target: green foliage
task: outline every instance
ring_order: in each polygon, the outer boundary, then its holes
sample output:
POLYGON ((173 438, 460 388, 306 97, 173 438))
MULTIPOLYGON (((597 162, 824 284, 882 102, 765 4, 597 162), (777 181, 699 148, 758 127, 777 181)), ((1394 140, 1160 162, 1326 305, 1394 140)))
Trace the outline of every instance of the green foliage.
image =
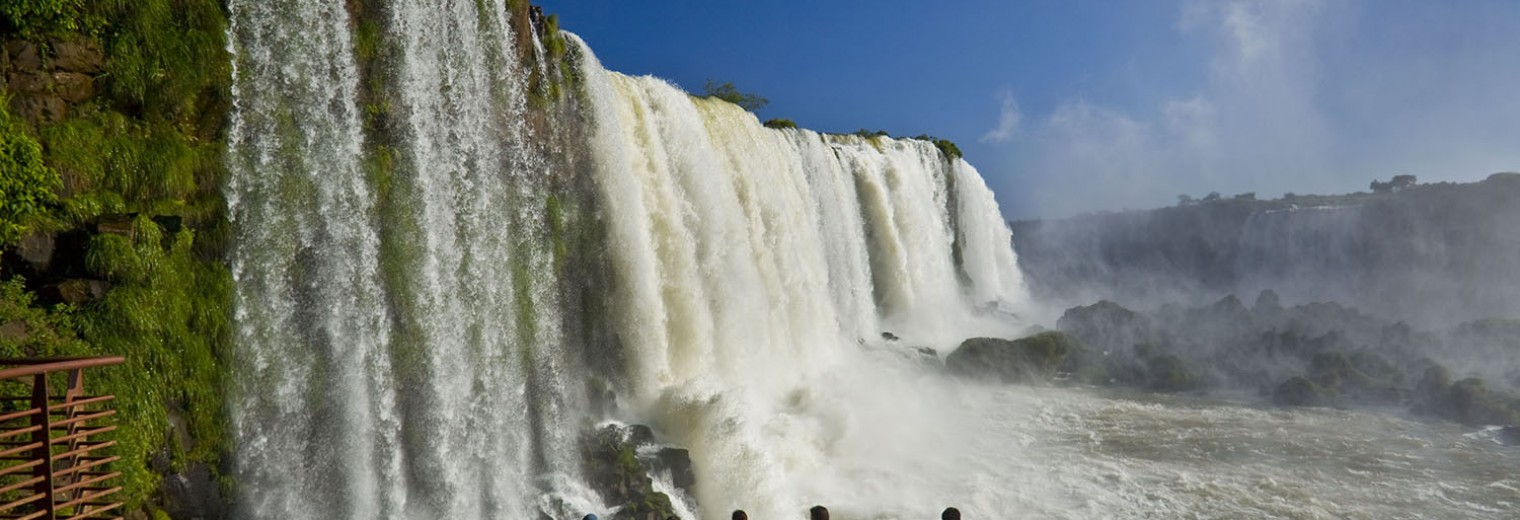
POLYGON ((963 156, 961 151, 955 143, 949 140, 936 137, 926 134, 920 134, 912 139, 926 141, 932 143, 947 159, 952 160, 960 158, 963 156))
POLYGON ((74 324, 66 306, 62 312, 52 313, 34 306, 33 294, 25 290, 24 280, 20 278, 0 281, 0 325, 21 322, 27 327, 25 337, 18 340, 0 336, 0 357, 54 356, 84 352, 85 346, 77 340, 72 331, 74 324))
POLYGON ((221 134, 228 108, 231 63, 225 46, 226 16, 220 0, 0 0, 0 33, 38 42, 55 37, 82 39, 103 50, 105 72, 95 79, 101 95, 70 108, 68 118, 37 127, 34 139, 0 109, 0 233, 12 232, 16 221, 87 232, 100 216, 137 213, 131 236, 91 234, 83 258, 88 274, 113 283, 103 297, 89 303, 41 308, 19 279, 0 280, 0 325, 20 320, 27 325, 23 339, 0 340, 0 355, 123 355, 127 365, 93 370, 87 382, 92 392, 116 394, 120 429, 113 433, 121 460, 112 466, 123 473, 123 497, 129 509, 137 509, 158 492, 161 477, 148 463, 155 454, 169 452, 173 469, 198 461, 215 467, 226 446, 219 354, 228 340, 232 282, 214 237, 226 235, 225 211, 219 192, 225 174, 221 134), (169 437, 171 412, 184 418, 192 441, 183 447, 169 437), (185 217, 186 228, 167 235, 149 217, 162 215, 185 217))
POLYGON ((779 118, 767 120, 763 124, 765 127, 775 129, 786 129, 790 128, 794 129, 798 127, 795 122, 789 119, 779 118))
POLYGON ((230 80, 230 65, 225 46, 226 16, 218 0, 99 0, 92 7, 109 22, 103 36, 109 92, 119 105, 139 109, 142 113, 182 119, 197 111, 219 113, 225 110, 225 106, 215 102, 223 99, 230 80))
POLYGON ((945 157, 952 160, 960 158, 963 156, 961 151, 955 143, 946 139, 934 139, 932 142, 940 151, 945 157))
POLYGON ((81 32, 93 35, 105 23, 101 16, 85 8, 91 3, 86 0, 6 0, 0 3, 0 34, 16 35, 24 39, 38 39, 45 36, 69 32, 81 32))
POLYGON ((73 221, 84 221, 105 213, 142 212, 165 214, 204 213, 219 210, 217 205, 189 208, 183 207, 201 185, 216 186, 222 175, 220 143, 200 143, 165 121, 146 122, 129 118, 120 113, 107 111, 89 113, 43 128, 42 135, 46 145, 46 161, 60 170, 80 194, 80 200, 65 200, 73 221))
POLYGON ((755 94, 739 91, 732 82, 718 82, 709 78, 706 83, 701 97, 714 98, 734 104, 748 111, 752 112, 764 107, 768 104, 768 99, 755 94))
POLYGON ((550 59, 556 61, 560 60, 566 54, 566 43, 563 36, 560 31, 559 23, 557 14, 551 14, 546 18, 544 31, 545 47, 550 59))
POLYGON ((15 243, 34 221, 43 216, 56 201, 55 191, 60 184, 58 173, 44 164, 39 144, 27 134, 23 125, 13 120, 5 108, 9 103, 8 97, 0 94, 0 201, 5 201, 0 207, 0 245, 15 243))
POLYGON ((95 380, 101 391, 117 394, 121 429, 117 431, 126 498, 130 504, 139 504, 157 489, 159 476, 148 465, 152 455, 168 445, 169 407, 182 410, 195 443, 193 447, 180 447, 188 460, 214 462, 225 447, 222 400, 222 371, 217 360, 218 352, 230 334, 229 309, 232 287, 230 273, 221 265, 199 261, 192 252, 194 233, 187 229, 166 238, 151 220, 141 216, 135 223, 135 238, 98 234, 86 250, 90 270, 100 269, 118 284, 101 299, 74 312, 79 332, 90 354, 125 355, 127 365, 100 370, 95 380))
POLYGON ((884 130, 877 130, 873 131, 862 128, 852 133, 854 135, 865 138, 884 137, 890 137, 890 134, 884 130))

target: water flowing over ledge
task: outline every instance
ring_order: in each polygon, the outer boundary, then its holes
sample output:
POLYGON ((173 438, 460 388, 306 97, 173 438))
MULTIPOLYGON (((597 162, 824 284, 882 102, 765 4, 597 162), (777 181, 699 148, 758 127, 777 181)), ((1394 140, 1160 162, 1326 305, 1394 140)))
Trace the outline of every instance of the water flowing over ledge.
POLYGON ((233 414, 241 515, 251 518, 518 518, 607 508, 585 485, 575 444, 591 423, 608 418, 644 421, 691 450, 699 481, 697 503, 718 510, 742 503, 761 516, 778 514, 811 498, 791 477, 820 471, 869 419, 851 409, 875 409, 910 391, 903 383, 868 384, 904 374, 872 356, 885 329, 918 346, 944 346, 982 330, 1012 331, 1014 322, 973 312, 987 301, 1017 309, 1027 300, 1004 222, 977 170, 924 142, 765 129, 754 116, 728 103, 694 98, 661 80, 608 73, 574 35, 549 34, 570 47, 522 49, 512 31, 534 26, 489 3, 396 2, 373 10, 357 25, 339 2, 231 2, 230 46, 235 58, 228 196, 236 237, 231 263, 237 287, 233 414), (538 61, 556 53, 568 57, 558 73, 538 61), (545 96, 544 80, 568 90, 545 96))

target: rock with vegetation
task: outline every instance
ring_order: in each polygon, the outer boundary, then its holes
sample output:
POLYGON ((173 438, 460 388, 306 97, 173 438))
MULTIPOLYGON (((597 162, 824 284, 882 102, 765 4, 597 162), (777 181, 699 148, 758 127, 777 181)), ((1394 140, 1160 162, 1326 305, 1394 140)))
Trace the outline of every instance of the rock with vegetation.
POLYGON ((1073 373, 1085 366, 1082 362, 1084 349, 1080 342, 1060 332, 1046 332, 1016 340, 1009 340, 994 338, 969 338, 945 358, 945 365, 952 373, 966 377, 1009 383, 1019 383, 1048 380, 1062 373, 1073 373))
POLYGON ((1296 376, 1285 381, 1276 388, 1272 395, 1273 403, 1282 406, 1329 406, 1336 402, 1337 396, 1334 390, 1326 388, 1305 377, 1296 376))
POLYGON ((583 437, 584 467, 587 480, 606 502, 619 508, 613 519, 662 520, 675 514, 669 496, 654 489, 652 476, 660 472, 669 472, 674 485, 688 494, 696 481, 689 456, 685 449, 660 446, 655 443, 653 432, 646 426, 638 425, 623 426, 612 423, 583 437))
MULTIPOLYGON (((95 370, 87 380, 91 391, 117 395, 116 470, 127 517, 163 513, 176 485, 194 482, 196 489, 218 488, 228 441, 224 427, 222 360, 228 343, 231 278, 222 260, 229 229, 221 189, 224 183, 223 139, 231 79, 225 4, 214 0, 136 0, 128 2, 53 0, 0 1, 0 84, 0 208, 0 321, 13 333, 0 334, 0 357, 123 355, 127 364, 95 370), (171 436, 170 415, 182 414, 186 443, 171 436)), ((175 518, 221 518, 221 496, 198 491, 193 494, 207 499, 174 504, 175 518)))

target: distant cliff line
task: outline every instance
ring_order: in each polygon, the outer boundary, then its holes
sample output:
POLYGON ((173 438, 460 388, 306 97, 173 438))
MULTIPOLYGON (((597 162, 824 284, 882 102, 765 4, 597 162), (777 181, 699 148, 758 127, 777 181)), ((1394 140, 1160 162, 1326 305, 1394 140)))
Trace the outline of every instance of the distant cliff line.
POLYGON ((1388 318, 1427 324, 1450 324, 1467 320, 1520 315, 1520 228, 1520 173, 1497 173, 1480 182, 1417 184, 1412 176, 1372 184, 1374 191, 1341 195, 1287 195, 1277 200, 1257 200, 1252 193, 1227 198, 1214 193, 1201 199, 1179 197, 1180 205, 1160 209, 1090 214, 1065 219, 1011 221, 1019 262, 1037 299, 1058 304, 1078 304, 1107 298, 1142 306, 1171 302, 1196 303, 1232 294, 1249 295, 1272 288, 1290 302, 1335 301, 1351 304, 1388 318))

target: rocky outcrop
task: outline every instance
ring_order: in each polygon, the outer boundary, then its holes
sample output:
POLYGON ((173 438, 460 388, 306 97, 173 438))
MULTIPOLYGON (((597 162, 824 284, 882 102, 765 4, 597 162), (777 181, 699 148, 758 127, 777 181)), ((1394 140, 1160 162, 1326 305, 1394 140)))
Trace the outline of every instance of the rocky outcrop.
POLYGON ((1016 383, 1047 380, 1063 372, 1070 373, 1079 368, 1084 349, 1079 342, 1061 332, 1047 332, 1016 340, 1009 340, 994 338, 973 338, 966 340, 953 352, 948 355, 945 361, 946 366, 952 373, 966 377, 1009 383, 1016 383))
POLYGON ((656 444, 652 429, 642 425, 625 426, 613 424, 605 426, 586 435, 583 442, 584 468, 587 480, 606 502, 619 508, 613 519, 644 520, 662 520, 675 514, 669 496, 654 489, 652 476, 668 472, 674 485, 689 495, 696 481, 688 450, 656 444))
POLYGON ((82 39, 39 42, 12 39, 4 44, 6 66, 2 72, 7 90, 11 93, 10 111, 33 124, 59 121, 66 118, 70 109, 93 98, 96 92, 95 75, 104 72, 105 58, 95 42, 82 39))
POLYGON ((1080 339, 1085 345, 1100 351, 1114 351, 1147 341, 1151 338, 1151 325, 1149 319, 1116 303, 1107 300, 1083 307, 1075 307, 1066 311, 1057 322, 1057 329, 1080 339))

